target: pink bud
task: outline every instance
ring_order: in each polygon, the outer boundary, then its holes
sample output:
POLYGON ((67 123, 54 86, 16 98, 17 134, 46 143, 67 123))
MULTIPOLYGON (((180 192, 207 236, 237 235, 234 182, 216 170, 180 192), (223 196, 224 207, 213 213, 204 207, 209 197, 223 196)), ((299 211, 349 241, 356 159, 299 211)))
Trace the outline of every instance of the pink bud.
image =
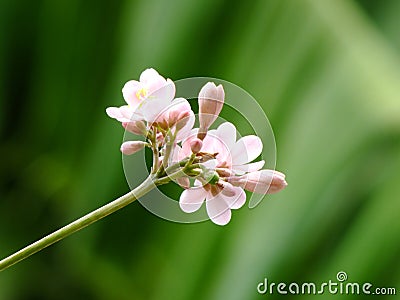
POLYGON ((168 117, 167 115, 166 119, 168 122, 170 127, 172 127, 178 120, 178 118, 181 112, 177 107, 173 107, 168 113, 168 117))
POLYGON ((176 178, 177 183, 183 188, 186 189, 190 188, 190 182, 188 178, 186 177, 181 177, 177 179, 176 178))
POLYGON ((178 131, 184 127, 188 122, 190 118, 190 111, 184 111, 180 113, 177 118, 176 129, 178 131))
POLYGON ((122 153, 126 155, 130 155, 137 152, 142 149, 148 144, 142 141, 127 141, 122 144, 120 149, 122 153))
POLYGON ((166 114, 167 113, 162 114, 161 116, 156 119, 155 123, 152 124, 160 127, 165 130, 168 130, 169 126, 168 118, 166 114))
POLYGON ((228 181, 233 185, 242 187, 247 190, 253 192, 260 194, 269 194, 276 193, 280 191, 287 186, 287 182, 285 180, 285 175, 280 172, 272 170, 261 170, 259 171, 251 172, 241 176, 230 177, 228 181))
POLYGON ((147 129, 143 121, 134 121, 130 122, 123 122, 122 125, 125 129, 126 130, 137 135, 145 135, 147 131, 147 129))
POLYGON ((216 119, 220 113, 222 109, 224 103, 225 93, 222 85, 216 86, 214 82, 209 82, 205 85, 204 85, 200 91, 198 98, 199 106, 199 118, 200 128, 198 136, 200 139, 204 139, 205 136, 208 129, 211 125, 216 119))
POLYGON ((164 140, 164 135, 160 132, 159 131, 156 135, 156 138, 157 142, 162 143, 164 140))
POLYGON ((196 153, 200 152, 201 149, 203 144, 201 140, 197 138, 195 138, 191 141, 190 142, 190 147, 192 152, 196 154, 196 153))

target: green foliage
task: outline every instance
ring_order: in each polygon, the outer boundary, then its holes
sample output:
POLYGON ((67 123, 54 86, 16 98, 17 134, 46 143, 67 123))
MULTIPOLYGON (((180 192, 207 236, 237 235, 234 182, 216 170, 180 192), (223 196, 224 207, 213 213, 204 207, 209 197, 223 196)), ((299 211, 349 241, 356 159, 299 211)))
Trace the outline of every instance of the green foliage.
MULTIPOLYGON (((0 299, 259 299, 255 286, 265 277, 276 282, 328 281, 335 278, 337 272, 346 270, 350 281, 371 282, 378 286, 395 286, 400 293, 400 207, 399 200, 400 138, 400 68, 399 1, 304 0, 213 1, 158 0, 140 1, 19 1, 3 0, 0 4, 0 130, 1 134, 0 253, 3 257, 127 191, 119 150, 123 129, 105 116, 106 106, 122 104, 121 86, 129 79, 137 78, 144 68, 153 67, 172 79, 196 76, 218 77, 237 84, 252 94, 259 102, 270 119, 277 139, 278 169, 287 174, 288 188, 280 194, 267 197, 257 208, 236 210, 230 224, 222 228, 208 222, 184 225, 161 220, 136 203, 0 274, 0 299)), ((271 300, 277 295, 266 295, 271 300)))

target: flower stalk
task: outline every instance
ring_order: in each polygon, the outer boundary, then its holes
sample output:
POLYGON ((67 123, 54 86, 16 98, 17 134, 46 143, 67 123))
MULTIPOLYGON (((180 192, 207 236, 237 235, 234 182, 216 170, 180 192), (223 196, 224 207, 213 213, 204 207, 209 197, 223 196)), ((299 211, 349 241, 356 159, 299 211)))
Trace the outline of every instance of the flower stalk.
POLYGON ((168 173, 158 174, 152 174, 145 179, 141 184, 131 191, 109 203, 93 211, 48 235, 31 244, 0 261, 0 272, 17 263, 53 244, 82 229, 119 210, 143 196, 159 185, 167 184, 173 180, 176 180, 193 172, 193 167, 197 165, 188 164, 188 160, 183 160, 169 167, 169 170, 176 170, 168 175, 168 173))

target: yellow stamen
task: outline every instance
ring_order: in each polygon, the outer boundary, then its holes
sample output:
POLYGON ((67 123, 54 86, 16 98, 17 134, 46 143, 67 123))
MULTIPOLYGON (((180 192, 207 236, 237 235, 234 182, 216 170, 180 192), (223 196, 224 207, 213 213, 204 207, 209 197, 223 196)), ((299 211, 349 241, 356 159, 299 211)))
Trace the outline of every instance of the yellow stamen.
POLYGON ((143 88, 142 88, 136 92, 136 97, 140 100, 141 100, 147 96, 147 89, 143 88))

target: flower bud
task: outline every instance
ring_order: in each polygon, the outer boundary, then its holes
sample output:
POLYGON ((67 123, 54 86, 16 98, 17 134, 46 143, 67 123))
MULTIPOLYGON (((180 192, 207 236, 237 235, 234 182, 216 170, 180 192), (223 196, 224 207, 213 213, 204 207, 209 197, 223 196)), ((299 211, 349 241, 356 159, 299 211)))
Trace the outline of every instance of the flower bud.
POLYGON ((164 135, 160 132, 159 131, 156 135, 156 141, 161 144, 162 143, 164 142, 164 135))
POLYGON ((175 180, 177 181, 177 182, 182 188, 186 189, 190 188, 190 182, 188 177, 181 177, 175 180))
POLYGON ((183 111, 178 115, 176 125, 176 130, 178 131, 182 129, 188 123, 190 116, 190 111, 183 111))
POLYGON ((216 86, 214 82, 209 82, 205 85, 204 85, 200 91, 198 98, 199 106, 199 118, 200 128, 198 134, 198 138, 204 139, 208 129, 211 125, 216 119, 220 113, 222 109, 224 102, 225 94, 222 85, 216 86))
POLYGON ((169 126, 168 119, 168 111, 161 113, 154 121, 151 125, 152 126, 160 127, 161 128, 165 130, 168 130, 169 126))
POLYGON ((131 122, 123 122, 122 125, 125 129, 126 130, 137 135, 146 135, 147 129, 143 121, 133 121, 131 122))
POLYGON ((179 116, 183 113, 186 113, 186 111, 182 111, 181 109, 181 105, 175 105, 177 106, 173 106, 167 114, 166 118, 169 125, 171 127, 176 124, 179 120, 179 116))
POLYGON ((120 149, 122 153, 126 155, 130 155, 137 152, 142 149, 148 144, 142 141, 127 141, 122 144, 120 149))
POLYGON ((272 170, 261 170, 259 171, 251 172, 241 176, 237 176, 231 177, 227 180, 233 185, 242 187, 246 190, 260 194, 269 194, 276 193, 280 191, 287 186, 287 182, 285 180, 285 175, 280 172, 272 170))
POLYGON ((190 147, 192 152, 196 154, 201 150, 203 144, 201 140, 197 138, 195 138, 191 141, 190 142, 190 147))

